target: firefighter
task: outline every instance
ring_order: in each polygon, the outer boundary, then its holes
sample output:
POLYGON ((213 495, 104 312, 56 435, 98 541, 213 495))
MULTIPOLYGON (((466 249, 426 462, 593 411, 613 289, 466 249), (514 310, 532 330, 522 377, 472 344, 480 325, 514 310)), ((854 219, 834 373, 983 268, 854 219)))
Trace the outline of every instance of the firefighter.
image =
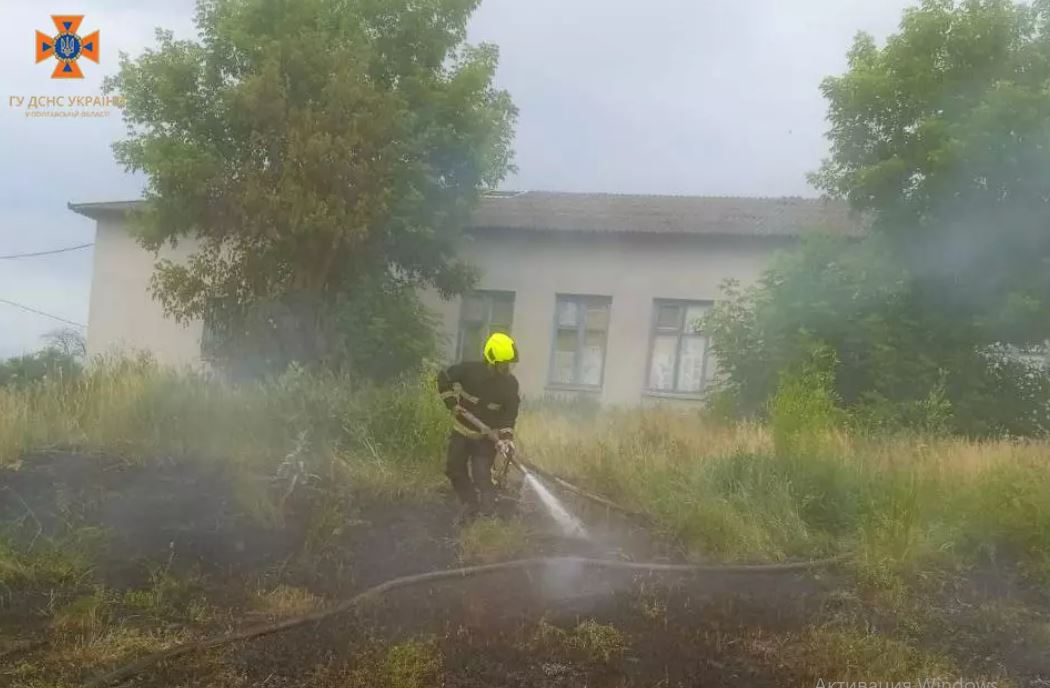
POLYGON ((438 375, 438 393, 453 415, 453 424, 447 451, 446 474, 464 507, 464 519, 472 518, 480 512, 490 514, 494 511, 496 498, 491 472, 496 455, 513 452, 514 429, 520 402, 518 382, 510 371, 510 364, 518 361, 517 349, 512 337, 502 333, 495 333, 487 341, 483 350, 483 360, 454 364, 438 375), (468 411, 489 427, 491 432, 486 436, 459 412, 463 410, 468 411))

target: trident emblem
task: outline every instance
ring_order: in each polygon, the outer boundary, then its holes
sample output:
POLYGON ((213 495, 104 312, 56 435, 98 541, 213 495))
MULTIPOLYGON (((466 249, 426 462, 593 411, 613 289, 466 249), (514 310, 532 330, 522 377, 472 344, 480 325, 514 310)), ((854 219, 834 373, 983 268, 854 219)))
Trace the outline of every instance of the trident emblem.
POLYGON ((58 48, 58 52, 62 57, 64 59, 71 59, 74 55, 76 50, 74 37, 69 36, 62 36, 57 42, 58 48))

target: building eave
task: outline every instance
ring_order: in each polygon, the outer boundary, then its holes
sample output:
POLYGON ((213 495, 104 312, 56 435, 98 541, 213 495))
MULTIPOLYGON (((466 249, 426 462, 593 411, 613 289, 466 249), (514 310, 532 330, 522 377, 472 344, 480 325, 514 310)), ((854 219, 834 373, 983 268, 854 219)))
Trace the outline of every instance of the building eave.
MULTIPOLYGON (((776 241, 794 240, 813 232, 852 238, 864 237, 870 224, 864 217, 851 213, 845 203, 818 199, 780 198, 654 196, 547 192, 524 192, 515 194, 486 194, 464 230, 472 234, 555 235, 598 237, 646 236, 651 237, 703 237, 755 241, 776 241)), ((145 202, 144 200, 67 204, 70 210, 93 220, 119 219, 145 202)))
POLYGON ((93 202, 83 203, 67 203, 68 209, 80 215, 97 221, 104 219, 118 219, 126 216, 129 212, 142 205, 145 201, 137 200, 128 201, 93 202))

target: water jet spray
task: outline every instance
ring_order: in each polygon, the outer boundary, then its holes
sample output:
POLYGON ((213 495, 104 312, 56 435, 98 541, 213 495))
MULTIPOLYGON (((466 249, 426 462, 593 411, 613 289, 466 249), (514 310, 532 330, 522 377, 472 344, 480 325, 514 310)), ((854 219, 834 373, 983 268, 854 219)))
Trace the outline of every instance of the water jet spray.
MULTIPOLYGON (((586 529, 578 518, 569 512, 559 499, 547 488, 533 470, 517 457, 508 452, 501 455, 505 463, 499 472, 500 476, 505 476, 508 468, 512 465, 522 472, 526 483, 536 495, 566 536, 581 538, 589 537, 586 529)), ((495 432, 483 422, 468 411, 461 410, 460 415, 480 430, 483 434, 495 438, 495 432)))

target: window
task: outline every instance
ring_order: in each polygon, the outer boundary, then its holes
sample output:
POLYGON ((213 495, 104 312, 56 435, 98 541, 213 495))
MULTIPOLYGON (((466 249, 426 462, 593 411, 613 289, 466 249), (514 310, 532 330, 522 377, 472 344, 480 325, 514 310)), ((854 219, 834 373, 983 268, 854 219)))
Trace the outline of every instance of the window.
POLYGON ((554 337, 550 374, 551 385, 559 385, 600 388, 602 384, 611 301, 609 297, 558 295, 556 302, 554 337))
POLYGON ((654 306, 653 328, 648 379, 648 387, 650 391, 686 394, 697 394, 702 391, 709 372, 708 349, 708 337, 700 332, 700 320, 710 305, 700 302, 656 300, 654 306))
POLYGON ((457 361, 480 360, 485 342, 491 334, 498 332, 510 334, 512 325, 514 305, 514 292, 480 291, 464 295, 462 302, 456 356, 457 361))

